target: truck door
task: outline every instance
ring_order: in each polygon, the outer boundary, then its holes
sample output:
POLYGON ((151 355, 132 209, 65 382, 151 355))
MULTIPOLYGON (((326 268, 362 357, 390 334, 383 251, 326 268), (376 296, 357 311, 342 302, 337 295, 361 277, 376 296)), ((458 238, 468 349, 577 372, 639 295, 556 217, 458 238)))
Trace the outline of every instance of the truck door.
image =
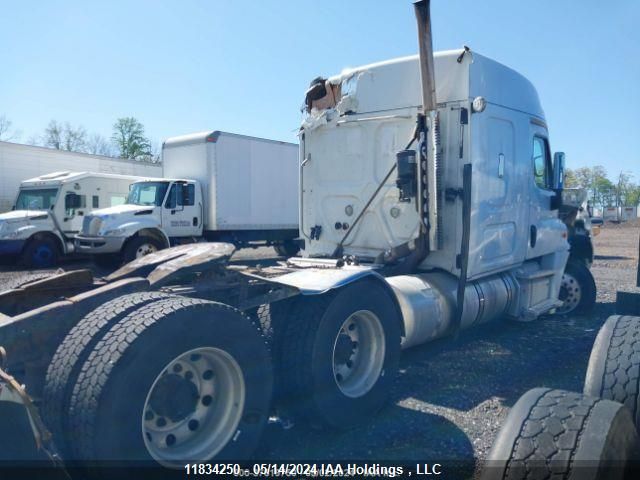
POLYGON ((66 191, 64 197, 64 215, 58 215, 57 210, 55 213, 61 229, 68 235, 77 233, 81 230, 85 212, 87 212, 87 204, 86 195, 77 193, 73 191, 66 191))
POLYGON ((164 203, 162 211, 162 225, 165 232, 170 238, 177 237, 185 237, 200 236, 202 233, 202 213, 201 203, 197 194, 197 185, 193 182, 174 182, 171 186, 164 203))
POLYGON ((530 133, 530 140, 531 158, 530 167, 532 173, 529 180, 530 196, 529 219, 528 225, 529 231, 529 238, 527 252, 527 258, 533 258, 557 251, 559 243, 566 241, 563 237, 563 226, 558 220, 557 211, 551 209, 552 205, 552 198, 556 195, 553 189, 553 169, 547 131, 545 127, 535 122, 531 122, 530 133))
POLYGON ((519 163, 521 157, 516 148, 517 117, 511 112, 499 106, 489 105, 481 116, 475 116, 472 121, 473 147, 472 152, 473 173, 471 238, 469 256, 468 276, 472 278, 507 268, 524 260, 526 253, 526 248, 519 225, 524 219, 526 223, 528 208, 527 182, 523 180, 519 163))

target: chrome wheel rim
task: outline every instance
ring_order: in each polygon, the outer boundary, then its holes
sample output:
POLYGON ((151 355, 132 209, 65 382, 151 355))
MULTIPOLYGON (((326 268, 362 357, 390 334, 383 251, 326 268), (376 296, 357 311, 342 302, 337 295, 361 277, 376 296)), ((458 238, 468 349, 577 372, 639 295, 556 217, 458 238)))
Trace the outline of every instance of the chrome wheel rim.
POLYGON ((146 243, 139 246, 136 251, 136 258, 140 258, 149 254, 157 252, 158 250, 155 245, 154 245, 150 243, 146 243))
POLYGON ((557 312, 561 314, 566 314, 571 312, 576 309, 580 302, 582 297, 582 292, 580 284, 574 276, 565 272, 563 275, 561 283, 559 299, 563 301, 563 305, 557 309, 557 312))
POLYGON ((385 356, 385 341, 384 330, 378 317, 370 311, 362 310, 354 313, 348 317, 342 325, 334 341, 333 352, 333 374, 335 382, 342 393, 348 397, 355 398, 363 396, 372 388, 383 373, 383 368, 385 356))
POLYGON ((245 401, 245 384, 240 366, 230 354, 217 348, 203 347, 188 351, 175 358, 164 367, 153 383, 147 395, 142 413, 142 435, 147 452, 161 465, 172 468, 183 468, 185 461, 206 461, 215 457, 234 436, 241 418, 245 401))

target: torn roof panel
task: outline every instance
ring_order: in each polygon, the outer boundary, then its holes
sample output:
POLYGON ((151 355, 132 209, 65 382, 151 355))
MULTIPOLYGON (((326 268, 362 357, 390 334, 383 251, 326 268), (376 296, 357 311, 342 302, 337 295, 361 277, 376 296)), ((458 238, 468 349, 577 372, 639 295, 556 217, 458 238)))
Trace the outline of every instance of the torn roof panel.
MULTIPOLYGON (((488 102, 523 111, 544 119, 544 114, 535 89, 527 79, 513 70, 495 61, 474 52, 466 53, 458 63, 458 59, 464 50, 455 50, 436 52, 434 56, 434 65, 436 81, 436 99, 438 103, 444 103, 471 99, 477 96, 483 96, 488 102)), ((353 113, 369 113, 421 106, 421 91, 419 61, 418 55, 414 55, 343 70, 340 74, 329 78, 327 83, 342 84, 342 95, 354 97, 357 109, 353 113)))

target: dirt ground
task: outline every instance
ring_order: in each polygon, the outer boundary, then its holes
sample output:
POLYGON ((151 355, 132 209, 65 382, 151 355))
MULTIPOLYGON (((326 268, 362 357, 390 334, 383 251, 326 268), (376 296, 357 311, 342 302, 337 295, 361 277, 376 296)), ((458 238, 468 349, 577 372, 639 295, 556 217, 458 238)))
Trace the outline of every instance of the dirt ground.
MULTIPOLYGON (((606 224, 595 240, 596 257, 592 269, 597 285, 597 305, 589 316, 549 317, 526 324, 499 322, 463 333, 456 339, 445 339, 403 352, 399 375, 393 391, 393 401, 367 424, 353 430, 341 432, 322 432, 296 425, 281 426, 277 421, 269 425, 256 457, 262 460, 328 460, 393 461, 452 464, 462 462, 462 468, 471 475, 488 452, 496 435, 510 408, 524 392, 532 388, 543 386, 581 392, 590 350, 599 328, 610 314, 614 313, 616 289, 634 290, 640 224, 636 223, 623 225, 606 224)), ((257 263, 274 259, 273 249, 262 249, 241 251, 235 258, 252 259, 257 263)), ((2 266, 0 270, 0 290, 22 272, 15 267, 2 266)), ((86 262, 76 261, 64 265, 66 269, 86 267, 86 262)))
POLYGON ((298 426, 285 430, 276 424, 269 426, 258 457, 287 460, 316 458, 342 460, 395 461, 454 464, 471 474, 488 454, 493 441, 510 409, 522 394, 534 387, 549 387, 581 392, 591 348, 599 328, 615 309, 615 296, 618 289, 634 290, 640 226, 636 223, 620 226, 607 224, 595 239, 595 260, 592 269, 598 289, 596 308, 589 316, 549 317, 525 325, 501 322, 462 333, 458 339, 444 339, 403 352, 399 374, 393 394, 393 402, 366 425, 346 432, 319 432, 298 426))

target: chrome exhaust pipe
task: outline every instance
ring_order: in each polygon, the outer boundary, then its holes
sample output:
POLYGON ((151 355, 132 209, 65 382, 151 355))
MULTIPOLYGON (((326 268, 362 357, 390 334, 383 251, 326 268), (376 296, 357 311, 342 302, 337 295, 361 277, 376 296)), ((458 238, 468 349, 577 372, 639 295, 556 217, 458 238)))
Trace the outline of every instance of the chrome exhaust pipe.
POLYGON ((439 212, 443 199, 441 158, 438 154, 439 148, 439 122, 435 86, 434 59, 433 52, 430 7, 430 0, 421 0, 414 3, 414 7, 418 29, 419 56, 422 96, 423 117, 424 121, 418 121, 418 125, 423 125, 423 131, 419 133, 420 142, 419 183, 419 203, 422 225, 428 236, 429 251, 439 250, 442 246, 442 220, 439 212), (429 139, 428 130, 431 131, 431 143, 429 139))
POLYGON ((422 100, 423 112, 425 116, 430 112, 436 110, 437 106, 435 94, 435 81, 433 59, 432 32, 431 27, 430 4, 430 0, 421 0, 414 3, 414 8, 418 27, 419 47, 420 68, 422 92, 422 100))

